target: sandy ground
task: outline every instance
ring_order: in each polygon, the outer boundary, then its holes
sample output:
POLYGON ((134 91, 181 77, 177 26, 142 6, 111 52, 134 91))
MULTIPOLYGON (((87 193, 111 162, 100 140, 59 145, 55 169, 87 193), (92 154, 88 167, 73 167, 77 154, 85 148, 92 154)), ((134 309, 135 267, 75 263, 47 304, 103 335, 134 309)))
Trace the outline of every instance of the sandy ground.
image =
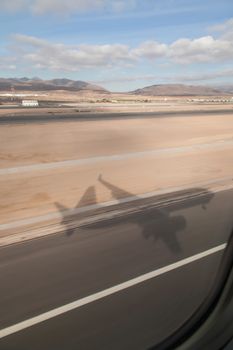
POLYGON ((233 115, 202 115, 193 117, 187 116, 167 118, 158 118, 154 119, 148 118, 138 119, 99 121, 73 122, 31 125, 30 124, 18 125, 1 125, 0 130, 0 138, 1 142, 0 155, 0 168, 4 168, 37 163, 43 163, 59 161, 70 159, 77 159, 98 156, 136 152, 168 147, 186 146, 196 144, 216 141, 217 140, 225 140, 233 138, 233 115))
POLYGON ((45 163, 107 155, 121 154, 166 148, 183 147, 198 144, 213 143, 213 147, 174 154, 173 152, 164 154, 150 155, 140 158, 113 160, 104 160, 100 162, 85 165, 73 166, 50 170, 44 170, 0 176, 0 224, 11 222, 57 211, 56 202, 67 208, 97 203, 175 186, 190 185, 203 181, 233 176, 233 146, 229 144, 221 148, 215 147, 214 142, 220 140, 233 140, 233 115, 202 115, 198 116, 189 116, 155 119, 147 118, 139 119, 55 123, 49 124, 1 125, 0 132, 1 147, 0 164, 0 169, 39 163, 45 163), (100 173, 108 184, 97 181, 100 173))
POLYGON ((170 155, 159 157, 150 157, 143 159, 101 163, 97 165, 91 165, 66 169, 43 171, 35 173, 28 173, 19 175, 5 176, 0 176, 0 197, 1 223, 2 223, 38 215, 43 215, 49 212, 56 210, 55 202, 61 203, 64 207, 73 208, 81 201, 80 206, 97 203, 110 200, 153 191, 158 189, 189 184, 190 186, 194 183, 231 176, 233 175, 233 154, 232 149, 228 150, 203 152, 195 152, 184 155, 170 155), (103 178, 117 188, 113 191, 103 185, 98 180, 99 174, 102 174, 103 178))

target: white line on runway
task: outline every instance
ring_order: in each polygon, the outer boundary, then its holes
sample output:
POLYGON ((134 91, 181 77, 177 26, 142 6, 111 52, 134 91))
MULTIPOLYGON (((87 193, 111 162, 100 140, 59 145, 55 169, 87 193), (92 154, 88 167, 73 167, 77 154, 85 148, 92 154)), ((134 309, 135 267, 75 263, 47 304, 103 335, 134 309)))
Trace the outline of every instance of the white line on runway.
POLYGON ((141 158, 147 156, 152 156, 161 155, 182 153, 191 151, 204 150, 213 148, 217 148, 233 147, 233 139, 227 140, 219 140, 214 142, 198 144, 187 146, 168 148, 160 148, 160 149, 137 152, 104 156, 100 156, 81 159, 60 161, 48 163, 41 163, 29 165, 15 167, 9 168, 4 168, 0 169, 0 176, 7 175, 18 174, 28 172, 46 170, 56 169, 66 167, 87 165, 96 163, 100 162, 113 161, 117 161, 135 158, 141 158))
POLYGON ((127 281, 104 290, 93 294, 70 303, 54 309, 39 315, 18 323, 9 327, 0 330, 0 339, 10 335, 23 330, 32 326, 53 318, 80 307, 96 301, 121 291, 144 282, 171 271, 186 265, 222 250, 226 248, 226 243, 189 257, 174 263, 150 272, 137 277, 127 281))

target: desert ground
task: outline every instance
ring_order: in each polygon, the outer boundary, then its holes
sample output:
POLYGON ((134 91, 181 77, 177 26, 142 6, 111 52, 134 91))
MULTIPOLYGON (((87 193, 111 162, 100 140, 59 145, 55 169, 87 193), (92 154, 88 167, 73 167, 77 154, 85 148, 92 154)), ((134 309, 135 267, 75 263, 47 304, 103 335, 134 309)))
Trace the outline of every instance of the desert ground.
MULTIPOLYGON (((203 182, 233 178, 233 114, 226 112, 225 105, 217 114, 206 113, 207 106, 197 115, 193 115, 188 112, 162 117, 149 115, 140 117, 115 119, 114 115, 109 119, 99 119, 97 114, 96 118, 84 121, 59 121, 17 124, 13 123, 1 124, 0 129, 1 150, 0 157, 0 228, 7 224, 53 213, 58 211, 57 202, 65 210, 109 201, 115 198, 117 192, 117 198, 133 196, 158 190, 184 186, 194 187, 203 182), (98 180, 100 173, 109 186, 98 180)), ((197 106, 194 110, 199 111, 203 106, 197 106)), ((6 234, 3 228, 0 235, 6 234)), ((169 105, 165 108, 169 112, 169 105)), ((9 115, 9 109, 5 115, 9 115)))

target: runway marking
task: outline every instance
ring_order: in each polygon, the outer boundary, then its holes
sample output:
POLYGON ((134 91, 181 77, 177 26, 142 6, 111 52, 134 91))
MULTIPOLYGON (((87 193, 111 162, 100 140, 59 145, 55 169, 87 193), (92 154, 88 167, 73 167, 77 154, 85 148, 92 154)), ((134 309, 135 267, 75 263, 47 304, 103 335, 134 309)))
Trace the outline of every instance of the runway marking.
POLYGON ((119 284, 101 291, 67 304, 49 311, 16 324, 0 330, 0 339, 33 326, 40 323, 48 320, 73 310, 101 299, 129 288, 154 278, 176 269, 186 265, 210 255, 218 252, 226 248, 226 243, 220 245, 205 251, 181 260, 166 266, 142 275, 119 284))
POLYGON ((150 156, 171 154, 175 154, 182 153, 190 151, 203 150, 214 148, 218 148, 233 147, 233 139, 227 140, 219 140, 214 142, 198 144, 187 146, 166 148, 162 148, 158 149, 139 152, 135 152, 122 154, 99 156, 87 158, 71 160, 60 161, 48 163, 41 163, 29 165, 21 166, 17 167, 5 168, 0 169, 0 176, 7 175, 17 174, 36 171, 56 169, 66 167, 80 166, 84 165, 93 164, 101 162, 113 161, 117 161, 135 158, 142 158, 146 156, 150 156))

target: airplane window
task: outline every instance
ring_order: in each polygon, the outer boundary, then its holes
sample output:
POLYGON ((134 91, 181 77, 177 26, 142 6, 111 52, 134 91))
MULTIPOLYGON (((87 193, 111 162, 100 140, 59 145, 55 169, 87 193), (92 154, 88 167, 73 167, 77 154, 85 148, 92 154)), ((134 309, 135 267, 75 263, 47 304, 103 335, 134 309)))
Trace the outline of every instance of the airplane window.
POLYGON ((233 33, 232 1, 136 0, 46 0, 0 0, 0 256, 0 350, 103 349, 147 349, 160 344, 182 327, 209 297, 216 283, 233 225, 233 83, 232 79, 233 33))

